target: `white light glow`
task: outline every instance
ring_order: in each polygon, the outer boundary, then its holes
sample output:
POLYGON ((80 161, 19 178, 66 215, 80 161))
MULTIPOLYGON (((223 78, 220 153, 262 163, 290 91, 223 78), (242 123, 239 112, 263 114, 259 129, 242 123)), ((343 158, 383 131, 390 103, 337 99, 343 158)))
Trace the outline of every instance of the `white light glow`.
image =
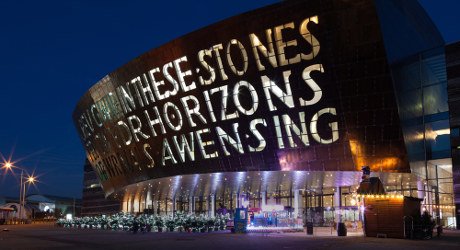
POLYGON ((441 129, 433 131, 435 132, 437 136, 443 135, 447 135, 450 134, 450 128, 445 128, 447 129, 441 129))
POLYGON ((245 198, 242 202, 242 206, 245 208, 247 208, 249 205, 249 200, 245 200, 245 198))
POLYGON ((284 210, 284 206, 279 204, 276 204, 272 205, 263 205, 262 207, 262 211, 280 211, 284 210))

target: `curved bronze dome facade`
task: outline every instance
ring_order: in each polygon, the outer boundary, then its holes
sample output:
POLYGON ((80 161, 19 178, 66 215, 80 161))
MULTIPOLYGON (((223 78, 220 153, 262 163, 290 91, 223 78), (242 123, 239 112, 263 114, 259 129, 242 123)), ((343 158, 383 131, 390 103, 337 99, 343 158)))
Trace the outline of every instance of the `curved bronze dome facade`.
POLYGON ((92 87, 81 99, 72 116, 90 162, 95 169, 107 196, 130 185, 167 177, 196 174, 232 172, 267 171, 356 171, 368 164, 373 170, 387 172, 411 172, 400 124, 396 99, 376 10, 373 1, 344 1, 287 1, 234 17, 186 35, 144 54, 106 76, 92 87))

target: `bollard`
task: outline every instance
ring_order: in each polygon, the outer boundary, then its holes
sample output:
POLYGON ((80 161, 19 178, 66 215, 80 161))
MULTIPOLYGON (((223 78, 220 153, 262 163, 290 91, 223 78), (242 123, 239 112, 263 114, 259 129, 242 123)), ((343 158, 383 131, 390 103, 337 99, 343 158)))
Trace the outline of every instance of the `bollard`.
POLYGON ((313 235, 313 223, 309 222, 311 223, 307 223, 306 226, 306 234, 309 235, 313 235))
POLYGON ((340 222, 339 222, 337 226, 337 232, 338 236, 347 236, 347 230, 345 224, 346 223, 340 222))

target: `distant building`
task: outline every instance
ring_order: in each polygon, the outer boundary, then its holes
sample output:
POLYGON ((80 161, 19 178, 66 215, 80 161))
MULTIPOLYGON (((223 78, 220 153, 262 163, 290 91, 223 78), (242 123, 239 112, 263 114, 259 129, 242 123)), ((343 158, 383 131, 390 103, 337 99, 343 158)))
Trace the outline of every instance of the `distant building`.
POLYGON ((105 214, 111 214, 119 212, 121 209, 121 202, 106 199, 104 191, 102 190, 100 182, 94 170, 91 166, 87 160, 84 166, 83 194, 82 199, 81 216, 105 214))
POLYGON ((50 195, 33 194, 26 197, 26 203, 36 208, 33 210, 32 214, 39 212, 55 213, 56 216, 64 216, 67 214, 71 214, 75 216, 80 216, 81 210, 81 199, 77 199, 73 198, 50 195))
MULTIPOLYGON (((22 216, 24 218, 40 218, 44 216, 54 216, 59 217, 64 216, 67 214, 71 214, 75 216, 80 216, 81 212, 81 199, 77 199, 73 198, 50 195, 35 194, 31 194, 26 197, 25 210, 22 216)), ((0 218, 9 219, 15 218, 19 217, 19 199, 14 197, 0 197, 0 208, 2 211, 2 215, 0 215, 0 218), (4 213, 8 212, 8 214, 4 213)))
MULTIPOLYGON (((7 220, 20 217, 19 216, 19 206, 18 199, 13 197, 0 197, 0 225, 5 223, 7 220)), ((26 206, 26 211, 22 213, 24 217, 28 215, 31 215, 32 207, 27 205, 26 206)))

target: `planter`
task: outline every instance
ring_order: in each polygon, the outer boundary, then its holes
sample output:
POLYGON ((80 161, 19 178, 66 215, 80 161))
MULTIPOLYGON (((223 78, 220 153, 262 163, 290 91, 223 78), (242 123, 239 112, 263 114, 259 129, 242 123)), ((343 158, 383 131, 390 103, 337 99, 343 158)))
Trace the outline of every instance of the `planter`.
POLYGON ((306 234, 309 235, 313 235, 313 223, 307 223, 306 226, 306 234))

